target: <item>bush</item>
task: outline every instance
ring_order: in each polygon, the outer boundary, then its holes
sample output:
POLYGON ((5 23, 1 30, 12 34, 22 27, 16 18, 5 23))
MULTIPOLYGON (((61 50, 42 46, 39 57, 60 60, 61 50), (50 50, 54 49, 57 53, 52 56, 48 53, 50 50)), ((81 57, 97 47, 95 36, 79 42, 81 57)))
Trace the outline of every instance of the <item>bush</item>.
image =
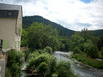
POLYGON ((102 46, 100 53, 100 58, 103 58, 103 48, 102 46))
POLYGON ((99 69, 103 69, 103 61, 99 61, 89 57, 84 53, 80 53, 78 54, 74 54, 73 57, 74 58, 83 63, 91 66, 99 69))
POLYGON ((38 71, 42 73, 43 73, 44 77, 45 77, 45 74, 48 69, 48 64, 45 62, 41 62, 37 68, 38 71))
POLYGON ((44 47, 44 51, 49 53, 52 54, 53 52, 52 48, 48 46, 45 48, 44 47))
MULTIPOLYGON (((51 55, 48 53, 44 53, 38 54, 38 56, 35 56, 35 55, 35 51, 32 55, 34 54, 34 58, 33 55, 31 59, 30 57, 29 63, 27 67, 28 68, 32 70, 32 71, 35 70, 36 70, 41 73, 45 76, 45 75, 49 75, 51 72, 51 70, 52 72, 54 68, 51 67, 54 67, 50 65, 53 64, 51 63, 56 64, 55 62, 55 58, 51 55)), ((36 53, 37 55, 37 51, 36 53)), ((54 66, 55 66, 55 65, 54 64, 54 66)))
POLYGON ((53 75, 52 73, 52 77, 58 77, 58 74, 54 73, 53 75))
POLYGON ((11 74, 10 70, 7 68, 6 67, 5 76, 6 77, 12 77, 11 74))
POLYGON ((57 73, 58 77, 77 77, 71 72, 70 67, 70 66, 69 62, 60 61, 57 65, 56 67, 57 71, 56 69, 56 75, 57 73))
POLYGON ((80 53, 81 51, 79 47, 76 47, 72 50, 74 50, 74 53, 80 53))
POLYGON ((28 57, 29 60, 33 60, 31 59, 34 58, 38 56, 39 54, 40 56, 40 53, 36 51, 33 51, 33 53, 30 53, 28 57))
POLYGON ((36 51, 37 52, 33 52, 31 55, 31 58, 28 59, 30 59, 29 62, 28 67, 27 65, 28 69, 30 69, 32 73, 34 69, 36 72, 37 70, 37 73, 41 74, 45 77, 75 77, 71 71, 70 68, 70 64, 67 62, 62 62, 64 61, 57 63, 55 57, 52 55, 46 52, 44 53, 40 53, 36 51))
POLYGON ((11 50, 7 52, 7 57, 8 55, 7 62, 7 66, 11 73, 12 77, 19 77, 21 71, 21 67, 23 62, 23 53, 19 51, 13 50, 11 50))

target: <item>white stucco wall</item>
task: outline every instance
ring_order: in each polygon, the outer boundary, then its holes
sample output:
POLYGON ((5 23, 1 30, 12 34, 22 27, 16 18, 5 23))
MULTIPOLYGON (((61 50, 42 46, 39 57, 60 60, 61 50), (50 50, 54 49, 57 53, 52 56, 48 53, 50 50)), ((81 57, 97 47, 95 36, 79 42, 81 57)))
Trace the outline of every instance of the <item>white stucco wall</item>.
POLYGON ((20 50, 21 38, 22 24, 22 6, 19 11, 18 9, 18 16, 15 18, 10 17, 12 18, 0 18, 0 40, 4 40, 8 41, 8 47, 4 48, 3 50, 5 51, 11 49, 13 49, 20 50))
POLYGON ((7 40, 8 42, 8 48, 6 49, 15 49, 15 30, 16 22, 16 18, 0 18, 0 39, 3 40, 7 40))
POLYGON ((15 30, 16 32, 15 38, 16 42, 17 46, 16 44, 16 49, 19 50, 20 50, 21 40, 22 28, 22 7, 19 11, 17 21, 17 25, 15 30))

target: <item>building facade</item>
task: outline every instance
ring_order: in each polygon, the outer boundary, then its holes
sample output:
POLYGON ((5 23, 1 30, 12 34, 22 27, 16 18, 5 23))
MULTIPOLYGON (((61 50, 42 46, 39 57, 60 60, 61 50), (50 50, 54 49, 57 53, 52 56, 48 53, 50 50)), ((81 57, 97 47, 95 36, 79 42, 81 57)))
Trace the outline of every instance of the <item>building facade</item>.
POLYGON ((18 5, 4 4, 0 3, 0 49, 3 49, 1 50, 6 51, 12 49, 20 50, 21 37, 22 25, 22 6, 18 5))

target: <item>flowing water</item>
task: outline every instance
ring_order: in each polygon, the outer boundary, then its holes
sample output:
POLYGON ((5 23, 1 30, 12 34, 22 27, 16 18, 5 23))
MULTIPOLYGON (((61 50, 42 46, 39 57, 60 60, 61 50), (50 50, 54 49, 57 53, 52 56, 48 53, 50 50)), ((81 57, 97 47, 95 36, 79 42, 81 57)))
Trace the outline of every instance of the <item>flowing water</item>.
POLYGON ((69 61, 71 65, 71 70, 77 75, 79 76, 77 77, 103 77, 103 70, 95 69, 91 67, 90 68, 84 67, 86 66, 82 64, 82 65, 78 63, 75 63, 72 59, 68 57, 68 58, 64 56, 69 56, 73 53, 69 52, 69 53, 64 52, 56 51, 54 54, 58 61, 59 60, 69 61))
MULTIPOLYGON (((79 77, 103 77, 103 70, 100 70, 92 68, 88 68, 83 65, 79 64, 80 63, 76 63, 73 61, 74 60, 66 56, 69 56, 73 53, 69 52, 69 53, 57 51, 54 53, 55 58, 56 56, 57 61, 64 60, 65 61, 69 61, 71 65, 71 69, 74 73, 76 75, 79 77)), ((21 73, 21 77, 27 77, 25 72, 22 71, 21 73)), ((24 63, 23 70, 26 68, 27 63, 24 63)))

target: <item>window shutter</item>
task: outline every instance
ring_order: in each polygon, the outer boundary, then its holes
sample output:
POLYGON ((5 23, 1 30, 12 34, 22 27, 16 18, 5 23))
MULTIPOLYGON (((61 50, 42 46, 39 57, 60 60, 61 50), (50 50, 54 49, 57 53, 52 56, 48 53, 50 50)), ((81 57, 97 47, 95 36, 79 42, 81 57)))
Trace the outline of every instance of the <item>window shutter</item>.
POLYGON ((7 40, 3 40, 3 49, 7 49, 8 47, 8 41, 7 40))

